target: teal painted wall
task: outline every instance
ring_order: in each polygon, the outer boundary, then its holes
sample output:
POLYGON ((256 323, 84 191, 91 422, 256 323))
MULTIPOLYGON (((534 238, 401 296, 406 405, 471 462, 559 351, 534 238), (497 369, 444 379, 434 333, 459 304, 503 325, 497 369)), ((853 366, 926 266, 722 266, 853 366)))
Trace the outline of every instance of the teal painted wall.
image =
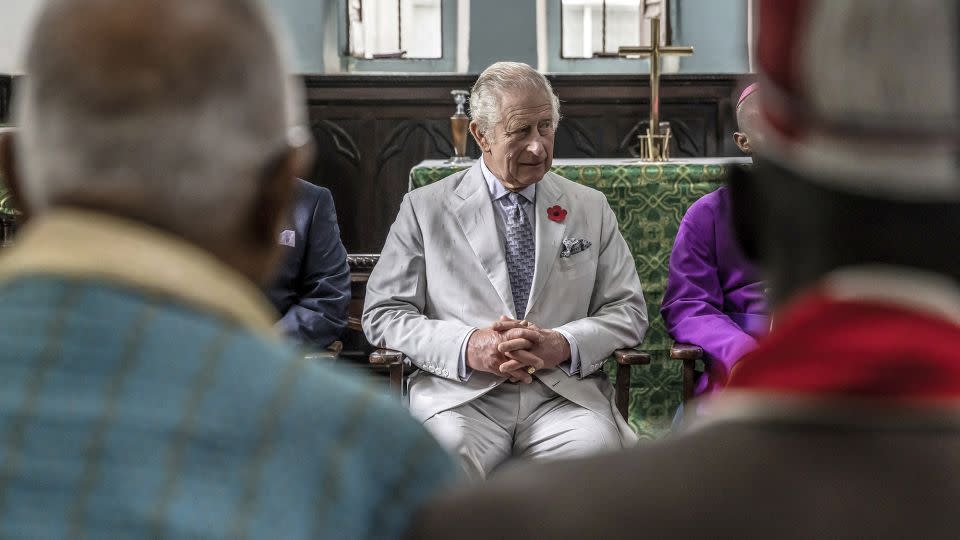
POLYGON ((470 21, 469 72, 478 73, 494 62, 504 60, 524 62, 537 67, 537 45, 536 2, 532 0, 471 0, 470 21))
POLYGON ((324 53, 324 41, 328 12, 335 11, 336 4, 330 0, 267 0, 266 4, 273 10, 279 22, 287 29, 288 41, 292 49, 292 68, 298 73, 321 73, 325 72, 324 53))
POLYGON ((747 34, 747 0, 676 0, 674 16, 674 44, 695 46, 695 53, 693 57, 681 59, 680 71, 686 73, 746 73, 749 68, 747 34))

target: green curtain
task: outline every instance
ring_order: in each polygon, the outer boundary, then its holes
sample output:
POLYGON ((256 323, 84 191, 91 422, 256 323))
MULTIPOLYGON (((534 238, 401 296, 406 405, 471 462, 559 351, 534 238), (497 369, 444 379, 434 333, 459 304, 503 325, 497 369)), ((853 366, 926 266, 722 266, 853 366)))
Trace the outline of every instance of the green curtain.
MULTIPOLYGON (((572 164, 560 162, 551 169, 563 177, 594 188, 604 193, 617 217, 621 231, 632 252, 648 306, 650 327, 641 349, 651 353, 652 365, 632 368, 630 424, 642 438, 657 438, 668 431, 675 410, 681 402, 682 382, 681 363, 670 360, 668 354, 672 341, 666 332, 659 310, 666 281, 669 258, 680 221, 689 206, 700 197, 716 189, 721 183, 728 165, 722 162, 711 163, 701 159, 695 163, 674 163, 656 164, 612 162, 608 164, 572 164)), ((426 162, 411 170, 410 187, 415 188, 435 182, 463 168, 426 162)), ((614 377, 615 367, 611 361, 606 367, 610 376, 614 377)))

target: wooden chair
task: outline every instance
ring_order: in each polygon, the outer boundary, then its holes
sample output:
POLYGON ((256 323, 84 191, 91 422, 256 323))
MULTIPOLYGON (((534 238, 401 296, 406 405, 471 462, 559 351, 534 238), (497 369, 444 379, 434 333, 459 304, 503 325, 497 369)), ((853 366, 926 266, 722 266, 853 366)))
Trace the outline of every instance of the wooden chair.
MULTIPOLYGON (((670 359, 683 362, 683 378, 682 401, 685 403, 692 399, 697 379, 703 372, 696 369, 697 360, 704 360, 704 352, 702 348, 695 345, 675 342, 670 350, 670 359)), ((771 298, 771 288, 764 288, 764 294, 767 298, 771 298)))
POLYGON ((336 361, 339 357, 343 349, 343 344, 340 340, 332 342, 325 350, 311 351, 307 352, 304 356, 309 360, 324 361, 336 361))
POLYGON ((415 371, 411 361, 401 352, 389 349, 379 348, 372 352, 369 356, 369 361, 370 365, 386 369, 389 375, 391 393, 399 397, 403 400, 407 397, 408 385, 408 376, 415 371))
MULTIPOLYGON (((1 201, 0 203, 0 249, 12 246, 13 244, 13 238, 16 227, 16 220, 13 215, 4 213, 1 201)), ((3 193, 0 193, 0 197, 2 197, 3 193)), ((2 191, 2 187, 0 187, 0 191, 2 191)))
MULTIPOLYGON (((649 354, 633 349, 617 349, 612 355, 617 364, 615 387, 615 401, 617 409, 625 419, 629 419, 630 381, 630 367, 636 365, 648 365, 651 360, 649 354)), ((407 379, 409 374, 416 370, 411 361, 402 352, 381 348, 370 354, 369 359, 370 364, 387 368, 390 375, 390 386, 392 392, 402 398, 406 397, 408 388, 407 379)))
POLYGON ((348 309, 348 324, 343 336, 343 350, 337 360, 342 365, 364 369, 376 375, 387 374, 392 392, 401 396, 406 396, 406 376, 414 371, 408 362, 404 363, 401 353, 377 349, 366 340, 362 327, 361 320, 368 278, 379 258, 379 254, 349 254, 347 258, 351 273, 351 299, 348 309))
POLYGON ((680 343, 674 343, 670 350, 670 359, 683 362, 683 374, 682 399, 683 404, 692 399, 697 378, 703 373, 696 369, 696 362, 703 359, 703 349, 695 345, 680 343))
MULTIPOLYGON (((345 338, 347 350, 344 354, 348 359, 370 346, 363 336, 360 318, 362 313, 367 281, 373 268, 379 260, 379 254, 350 254, 347 259, 351 269, 352 298, 348 313, 348 328, 345 338)), ((408 376, 417 369, 403 353, 391 349, 371 347, 369 353, 364 354, 368 366, 376 371, 388 374, 391 393, 403 399, 407 398, 408 384, 408 376)), ((628 418, 629 400, 630 367, 634 365, 646 365, 650 363, 650 357, 647 353, 632 349, 621 349, 614 352, 612 356, 617 363, 615 387, 615 399, 617 408, 625 418, 628 418)))
POLYGON ((615 384, 615 402, 618 410, 625 420, 629 420, 630 385, 631 373, 631 366, 638 365, 650 365, 651 359, 649 354, 635 349, 619 349, 614 351, 613 356, 617 363, 616 379, 615 384))

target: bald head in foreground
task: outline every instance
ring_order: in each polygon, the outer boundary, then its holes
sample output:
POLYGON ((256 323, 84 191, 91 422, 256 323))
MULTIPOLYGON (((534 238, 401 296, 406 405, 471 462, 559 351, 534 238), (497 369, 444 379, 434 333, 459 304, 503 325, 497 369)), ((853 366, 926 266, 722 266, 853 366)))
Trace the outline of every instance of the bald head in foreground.
POLYGON ((259 4, 252 0, 53 0, 44 8, 29 45, 26 76, 17 95, 17 135, 0 138, 3 175, 28 219, 14 246, 0 257, 0 536, 14 538, 106 537, 301 538, 394 538, 406 532, 413 509, 453 474, 453 465, 429 435, 397 406, 342 373, 306 361, 272 332, 275 315, 258 289, 274 264, 278 227, 294 188, 295 172, 307 161, 309 134, 302 126, 302 108, 282 62, 278 42, 259 4), (417 459, 382 459, 384 446, 417 459))
POLYGON ((734 367, 727 389, 717 395, 701 425, 690 431, 637 450, 549 466, 517 468, 472 489, 445 495, 424 507, 414 538, 502 539, 647 538, 957 538, 960 523, 956 505, 960 492, 960 253, 953 245, 960 234, 960 172, 956 161, 960 111, 959 5, 954 1, 844 0, 759 0, 759 64, 765 86, 760 96, 763 144, 756 147, 757 165, 730 178, 735 230, 748 255, 759 260, 770 277, 777 310, 773 332, 734 367), (914 50, 928 51, 921 63, 911 57, 914 50))

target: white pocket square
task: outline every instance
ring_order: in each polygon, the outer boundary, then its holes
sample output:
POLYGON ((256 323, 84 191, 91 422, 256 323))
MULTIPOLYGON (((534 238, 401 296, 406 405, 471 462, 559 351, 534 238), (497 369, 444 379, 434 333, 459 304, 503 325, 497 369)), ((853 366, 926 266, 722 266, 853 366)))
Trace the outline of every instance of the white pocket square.
POLYGON ((563 258, 567 258, 573 255, 581 252, 589 248, 593 244, 589 241, 584 239, 571 238, 567 238, 562 241, 563 247, 559 257, 563 258))
POLYGON ((290 247, 296 247, 295 235, 295 231, 291 230, 284 230, 280 233, 279 244, 290 247))

